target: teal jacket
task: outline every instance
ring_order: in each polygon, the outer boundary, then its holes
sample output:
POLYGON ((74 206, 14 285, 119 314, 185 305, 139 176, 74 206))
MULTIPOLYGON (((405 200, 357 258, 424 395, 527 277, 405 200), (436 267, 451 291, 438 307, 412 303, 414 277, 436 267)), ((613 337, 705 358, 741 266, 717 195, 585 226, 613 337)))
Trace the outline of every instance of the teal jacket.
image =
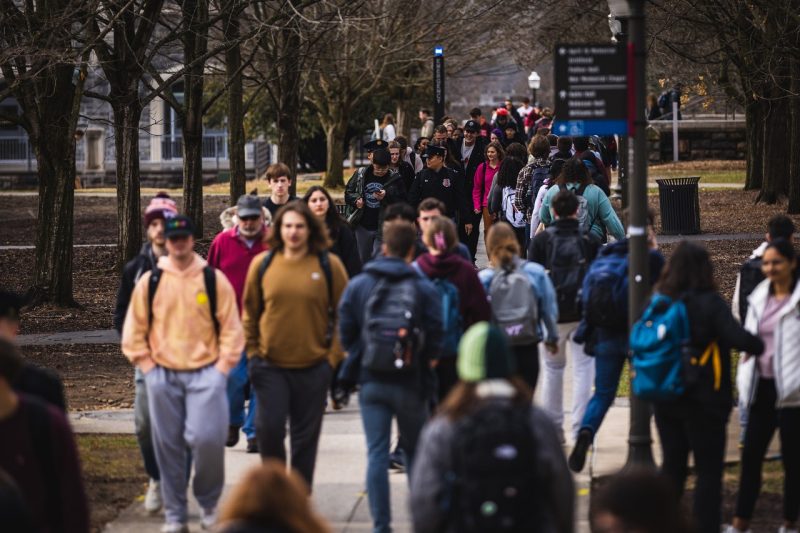
MULTIPOLYGON (((601 241, 604 236, 604 228, 618 240, 625 238, 625 231, 608 198, 598 186, 592 184, 586 187, 583 195, 587 202, 589 219, 593 221, 590 231, 601 241)), ((545 226, 551 225, 555 220, 550 210, 550 206, 553 198, 559 191, 558 187, 554 185, 546 192, 541 208, 540 217, 545 226)), ((576 183, 568 183, 567 188, 574 191, 580 186, 576 183)))

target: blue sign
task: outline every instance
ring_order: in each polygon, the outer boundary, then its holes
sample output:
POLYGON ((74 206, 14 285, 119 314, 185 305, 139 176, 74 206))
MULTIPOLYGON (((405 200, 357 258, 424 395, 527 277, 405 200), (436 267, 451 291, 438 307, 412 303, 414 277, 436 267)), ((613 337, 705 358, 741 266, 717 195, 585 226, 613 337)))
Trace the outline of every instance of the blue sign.
POLYGON ((584 136, 595 135, 602 136, 618 134, 624 135, 627 131, 627 120, 579 120, 561 121, 556 118, 554 133, 560 136, 584 136))
POLYGON ((434 56, 439 57, 443 56, 444 55, 443 50, 443 46, 435 46, 434 49, 434 56))

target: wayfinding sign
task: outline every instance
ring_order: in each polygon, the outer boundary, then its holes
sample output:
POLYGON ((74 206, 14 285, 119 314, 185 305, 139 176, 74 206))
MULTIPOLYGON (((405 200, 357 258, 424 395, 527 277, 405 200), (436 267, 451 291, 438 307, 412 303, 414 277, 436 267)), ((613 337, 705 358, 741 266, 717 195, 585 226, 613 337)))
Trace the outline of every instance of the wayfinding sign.
POLYGON ((555 134, 560 135, 577 136, 596 135, 627 134, 628 106, 628 50, 623 44, 557 44, 555 51, 555 134))

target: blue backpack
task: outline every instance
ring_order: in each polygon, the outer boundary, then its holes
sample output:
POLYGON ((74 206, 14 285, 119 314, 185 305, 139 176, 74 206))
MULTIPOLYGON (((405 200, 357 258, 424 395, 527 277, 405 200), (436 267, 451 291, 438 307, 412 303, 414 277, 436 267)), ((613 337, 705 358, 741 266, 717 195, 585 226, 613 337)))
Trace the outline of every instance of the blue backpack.
POLYGON ((429 278, 422 270, 416 262, 411 263, 418 271, 423 276, 431 281, 436 288, 440 296, 442 311, 442 320, 443 338, 441 355, 447 357, 455 356, 458 352, 458 345, 463 332, 463 328, 462 319, 460 311, 460 298, 458 290, 455 285, 445 278, 429 278))
POLYGON ((687 310, 683 299, 672 299, 664 295, 655 293, 641 318, 634 324, 630 336, 633 393, 639 398, 649 401, 670 401, 679 398, 685 391, 683 364, 683 351, 690 338, 690 330, 687 310))
POLYGON ((551 168, 549 164, 548 166, 534 168, 531 178, 531 182, 529 192, 528 207, 533 207, 539 190, 550 176, 551 168))
POLYGON ((627 331, 628 319, 628 256, 614 253, 598 257, 591 265, 584 279, 582 293, 585 318, 589 325, 616 331, 627 331))

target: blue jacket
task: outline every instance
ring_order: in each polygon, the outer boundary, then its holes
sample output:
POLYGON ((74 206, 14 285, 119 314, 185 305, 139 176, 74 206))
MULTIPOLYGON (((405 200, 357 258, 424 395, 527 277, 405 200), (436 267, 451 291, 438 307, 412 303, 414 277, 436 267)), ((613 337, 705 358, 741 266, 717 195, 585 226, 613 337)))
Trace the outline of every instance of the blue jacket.
POLYGON ((339 375, 343 381, 351 383, 355 382, 382 381, 406 384, 413 387, 430 385, 430 361, 437 358, 441 349, 443 333, 441 303, 438 291, 435 286, 402 259, 393 257, 379 257, 365 265, 362 273, 351 279, 340 300, 338 313, 341 344, 347 353, 347 357, 343 363, 339 375), (421 352, 422 365, 422 375, 418 376, 409 375, 389 377, 372 373, 361 367, 362 343, 361 332, 366 319, 366 303, 380 278, 400 279, 412 275, 417 281, 419 307, 422 311, 421 324, 425 325, 424 338, 424 346, 421 352))
MULTIPOLYGON (((548 342, 557 342, 558 338, 557 322, 558 318, 558 306, 556 298, 556 293, 551 281, 544 268, 539 264, 526 261, 520 261, 522 269, 529 279, 538 301, 539 329, 540 338, 544 339, 548 342), (542 326, 546 332, 546 336, 543 331, 542 326)), ((478 275, 487 293, 492 280, 495 274, 495 269, 487 268, 480 271, 478 275)))

